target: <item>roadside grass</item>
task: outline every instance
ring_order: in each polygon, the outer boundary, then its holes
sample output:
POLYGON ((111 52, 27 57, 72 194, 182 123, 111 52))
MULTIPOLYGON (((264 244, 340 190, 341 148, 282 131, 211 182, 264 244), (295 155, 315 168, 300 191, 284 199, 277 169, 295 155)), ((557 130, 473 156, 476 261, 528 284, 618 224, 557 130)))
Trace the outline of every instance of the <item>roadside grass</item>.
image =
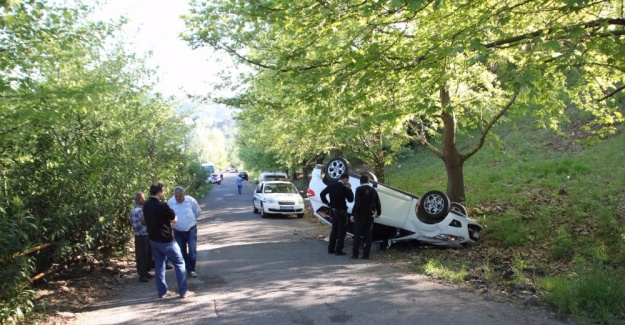
MULTIPOLYGON (((625 322, 625 287, 623 283, 625 271, 625 179, 625 134, 621 133, 586 148, 570 138, 557 135, 547 130, 534 130, 530 123, 508 124, 499 125, 495 133, 502 134, 465 163, 464 167, 466 202, 470 217, 484 226, 481 242, 477 246, 463 250, 423 249, 419 254, 424 259, 415 269, 419 272, 444 278, 455 283, 460 278, 472 279, 479 277, 480 281, 507 292, 506 288, 531 286, 532 290, 520 290, 519 297, 534 293, 560 313, 573 315, 585 322, 608 323, 625 322)), ((418 195, 433 189, 445 191, 447 179, 443 162, 427 150, 420 149, 386 169, 385 183, 418 195)), ((462 136, 457 143, 469 142, 469 136, 462 136)), ((569 135, 577 131, 564 130, 569 135)))
POLYGON ((432 258, 430 259, 426 259, 423 264, 416 265, 417 269, 421 269, 422 273, 428 275, 437 277, 443 279, 452 283, 460 283, 464 281, 467 276, 467 268, 465 264, 459 263, 455 261, 447 260, 442 260, 438 258, 432 258))

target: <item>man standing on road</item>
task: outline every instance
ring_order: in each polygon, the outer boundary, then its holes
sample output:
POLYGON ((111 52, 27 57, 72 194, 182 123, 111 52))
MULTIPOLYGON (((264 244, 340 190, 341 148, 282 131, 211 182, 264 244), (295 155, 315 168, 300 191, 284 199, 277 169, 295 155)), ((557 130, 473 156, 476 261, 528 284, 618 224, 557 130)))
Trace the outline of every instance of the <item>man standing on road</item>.
POLYGON ((237 188, 238 188, 238 192, 241 196, 242 193, 243 179, 244 178, 240 175, 242 174, 239 174, 236 180, 237 188))
POLYGON ((155 277, 148 272, 150 270, 152 261, 152 255, 147 229, 143 215, 143 205, 145 201, 145 197, 143 192, 137 191, 134 195, 135 203, 130 215, 132 227, 135 234, 134 238, 136 267, 140 282, 148 282, 148 279, 155 277))
POLYGON ((329 185, 319 194, 323 203, 330 207, 331 211, 332 225, 329 241, 328 254, 345 255, 343 251, 345 237, 346 235, 346 228, 348 221, 347 206, 346 201, 353 202, 354 197, 349 180, 349 173, 342 173, 338 182, 329 185), (325 197, 329 194, 330 200, 325 197))
POLYGON ((195 271, 197 252, 196 254, 197 240, 197 219, 201 213, 198 203, 194 198, 186 194, 183 187, 177 186, 174 190, 174 196, 168 200, 167 204, 175 213, 179 221, 174 224, 174 233, 175 239, 179 246, 186 266, 186 270, 192 278, 198 277, 195 271))
POLYGON ((369 178, 365 175, 361 175, 360 180, 360 185, 356 190, 354 204, 352 211, 352 217, 355 222, 354 238, 353 245, 352 258, 357 260, 359 253, 361 235, 365 240, 364 249, 362 259, 368 259, 370 254, 372 242, 372 232, 374 220, 375 217, 379 217, 381 213, 381 203, 377 192, 369 182, 369 178))
POLYGON ((181 298, 194 294, 187 289, 185 265, 180 249, 177 243, 174 239, 173 230, 173 225, 177 220, 175 212, 165 203, 161 201, 163 196, 163 184, 159 183, 155 183, 150 186, 150 193, 151 197, 144 203, 143 210, 144 217, 147 227, 155 263, 156 284, 159 298, 170 296, 165 277, 165 257, 174 265, 179 293, 181 298))

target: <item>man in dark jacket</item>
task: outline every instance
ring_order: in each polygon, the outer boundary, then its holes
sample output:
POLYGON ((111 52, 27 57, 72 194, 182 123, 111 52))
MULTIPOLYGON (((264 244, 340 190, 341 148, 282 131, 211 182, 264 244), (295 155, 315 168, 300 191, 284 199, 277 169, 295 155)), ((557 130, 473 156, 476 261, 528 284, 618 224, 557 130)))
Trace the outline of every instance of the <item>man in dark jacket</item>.
POLYGON ((370 185, 368 176, 362 175, 360 178, 360 186, 356 189, 355 200, 352 212, 355 224, 352 258, 357 259, 359 254, 361 236, 364 237, 365 241, 364 249, 362 259, 368 259, 370 254, 372 242, 372 232, 374 220, 375 217, 379 217, 381 213, 381 203, 376 189, 370 185))
POLYGON ((328 185, 320 194, 322 202, 328 206, 331 210, 332 226, 329 241, 328 254, 345 255, 343 251, 345 237, 346 235, 346 227, 348 222, 347 205, 346 201, 349 202, 354 202, 354 197, 349 180, 349 174, 343 172, 338 182, 328 185), (326 197, 329 193, 329 202, 326 197))
POLYGON ((157 291, 160 299, 170 295, 165 277, 165 258, 172 262, 174 266, 178 285, 179 297, 183 298, 194 294, 187 290, 185 263, 178 245, 174 238, 173 228, 173 224, 177 222, 177 218, 173 210, 164 202, 162 202, 163 190, 163 184, 159 183, 155 183, 150 186, 150 198, 143 204, 143 213, 148 232, 148 235, 155 262, 155 271, 157 291))

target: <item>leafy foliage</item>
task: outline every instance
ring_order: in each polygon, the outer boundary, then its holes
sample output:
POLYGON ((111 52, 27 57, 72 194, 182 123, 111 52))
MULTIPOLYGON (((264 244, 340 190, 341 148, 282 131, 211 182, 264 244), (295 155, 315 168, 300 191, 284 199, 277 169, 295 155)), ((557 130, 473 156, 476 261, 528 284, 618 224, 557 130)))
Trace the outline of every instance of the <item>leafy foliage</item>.
POLYGON ((14 322, 24 317, 33 307, 31 284, 65 265, 95 257, 102 258, 122 249, 131 235, 128 216, 134 191, 146 189, 152 181, 160 180, 165 184, 186 184, 192 191, 202 185, 195 175, 201 170, 179 147, 186 130, 173 114, 172 103, 157 94, 149 94, 149 72, 143 68, 142 63, 111 38, 120 25, 114 22, 92 22, 87 19, 91 8, 74 3, 64 5, 42 1, 29 1, 10 7, 0 7, 0 184, 0 229, 4 230, 0 242, 0 277, 5 280, 0 285, 0 322, 14 322))
POLYGON ((283 161, 315 157, 333 152, 351 151, 376 167, 378 172, 392 162, 401 145, 411 141, 424 146, 444 161, 448 179, 447 191, 454 201, 464 201, 464 163, 482 148, 493 124, 515 115, 531 115, 540 126, 556 129, 568 119, 564 112, 567 107, 574 106, 589 113, 587 127, 597 139, 615 132, 615 124, 623 120, 619 106, 623 82, 622 5, 616 2, 564 1, 533 2, 529 1, 381 1, 369 3, 358 1, 321 2, 309 0, 268 2, 195 1, 186 21, 188 31, 184 36, 192 47, 208 45, 228 53, 257 70, 244 80, 242 95, 232 101, 242 109, 241 116, 249 122, 242 127, 252 129, 261 147, 283 161), (455 145, 458 130, 479 129, 480 133, 462 150, 455 145), (301 145, 299 152, 292 149, 295 141, 301 145))

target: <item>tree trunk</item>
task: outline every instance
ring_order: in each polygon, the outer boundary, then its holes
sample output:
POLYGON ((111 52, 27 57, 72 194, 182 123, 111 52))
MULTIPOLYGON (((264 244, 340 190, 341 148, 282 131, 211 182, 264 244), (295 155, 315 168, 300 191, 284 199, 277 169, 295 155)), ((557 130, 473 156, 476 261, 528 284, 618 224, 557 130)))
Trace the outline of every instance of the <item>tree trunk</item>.
POLYGON ((441 115, 443 122, 443 160, 445 164, 447 175, 447 187, 446 192, 452 202, 464 203, 465 197, 463 167, 464 160, 457 150, 456 145, 456 139, 457 121, 453 109, 449 109, 450 100, 448 91, 445 87, 441 87, 440 91, 441 101, 443 111, 441 115))
POLYGON ((385 169, 383 160, 376 160, 374 168, 374 174, 376 175, 378 182, 383 183, 385 178, 384 175, 384 171, 385 169))

